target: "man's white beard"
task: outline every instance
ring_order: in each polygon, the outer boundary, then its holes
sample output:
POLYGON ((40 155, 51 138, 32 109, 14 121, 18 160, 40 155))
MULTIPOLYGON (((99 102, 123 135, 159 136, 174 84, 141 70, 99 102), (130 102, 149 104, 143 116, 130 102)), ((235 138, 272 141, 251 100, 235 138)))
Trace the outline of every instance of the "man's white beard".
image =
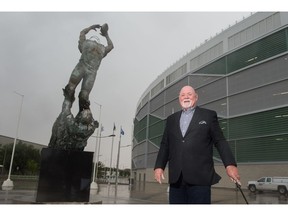
POLYGON ((181 106, 182 104, 182 108, 187 109, 191 107, 192 105, 192 101, 190 100, 186 100, 182 101, 182 102, 181 106))

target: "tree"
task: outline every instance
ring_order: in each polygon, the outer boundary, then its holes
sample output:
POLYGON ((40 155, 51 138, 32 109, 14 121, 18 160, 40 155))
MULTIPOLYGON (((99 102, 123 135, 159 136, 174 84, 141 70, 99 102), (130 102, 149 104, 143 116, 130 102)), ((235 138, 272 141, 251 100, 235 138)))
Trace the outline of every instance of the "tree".
POLYGON ((125 177, 130 177, 130 171, 131 173, 130 169, 123 169, 125 170, 121 170, 120 176, 125 177))
POLYGON ((6 151, 5 153, 5 148, 1 143, 0 148, 0 165, 3 165, 5 161, 6 151))
POLYGON ((98 169, 97 176, 98 180, 99 178, 103 178, 104 176, 104 165, 100 160, 98 163, 98 169))
MULTIPOLYGON (((34 148, 33 146, 22 143, 22 141, 19 141, 16 145, 14 155, 12 167, 11 174, 32 175, 34 175, 38 174, 40 167, 40 163, 41 159, 40 150, 34 148)), ((0 149, 0 159, 3 159, 4 165, 4 169, 9 171, 11 159, 12 154, 13 144, 11 143, 12 144, 2 145, 0 149), (3 153, 4 151, 5 155, 3 153)))

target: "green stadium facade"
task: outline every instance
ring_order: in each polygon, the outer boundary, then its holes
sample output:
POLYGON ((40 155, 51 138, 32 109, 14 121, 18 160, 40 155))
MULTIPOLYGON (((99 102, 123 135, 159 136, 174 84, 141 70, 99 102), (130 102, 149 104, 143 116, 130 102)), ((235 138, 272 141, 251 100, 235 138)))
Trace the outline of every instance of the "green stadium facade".
MULTIPOLYGON (((160 75, 144 92, 138 102, 134 120, 132 159, 132 175, 135 181, 146 182, 154 182, 153 168, 159 148, 167 116, 179 110, 178 95, 181 88, 185 85, 192 85, 196 90, 199 96, 198 106, 217 111, 221 126, 234 154, 237 161, 243 185, 249 180, 256 179, 263 176, 288 176, 288 12, 257 12, 221 32, 187 54, 160 75)), ((234 187, 226 175, 223 165, 216 150, 214 154, 215 169, 223 177, 217 187, 234 187)), ((165 170, 166 182, 169 170, 165 170)))

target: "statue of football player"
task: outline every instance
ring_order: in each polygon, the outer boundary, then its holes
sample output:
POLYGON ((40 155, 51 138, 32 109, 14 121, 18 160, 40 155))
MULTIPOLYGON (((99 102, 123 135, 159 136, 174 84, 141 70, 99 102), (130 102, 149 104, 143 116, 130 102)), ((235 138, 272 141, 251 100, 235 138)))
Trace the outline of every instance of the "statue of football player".
POLYGON ((82 84, 81 89, 79 95, 79 112, 85 109, 89 109, 90 103, 89 99, 89 95, 93 87, 96 77, 98 69, 102 60, 114 47, 114 46, 108 34, 108 26, 106 23, 101 26, 97 24, 84 29, 80 32, 79 41, 78 47, 81 54, 80 60, 72 72, 69 81, 64 90, 64 96, 72 102, 75 100, 75 90, 82 79, 82 84), (101 44, 94 40, 86 39, 86 34, 91 30, 95 30, 100 27, 100 34, 107 39, 107 47, 101 44))

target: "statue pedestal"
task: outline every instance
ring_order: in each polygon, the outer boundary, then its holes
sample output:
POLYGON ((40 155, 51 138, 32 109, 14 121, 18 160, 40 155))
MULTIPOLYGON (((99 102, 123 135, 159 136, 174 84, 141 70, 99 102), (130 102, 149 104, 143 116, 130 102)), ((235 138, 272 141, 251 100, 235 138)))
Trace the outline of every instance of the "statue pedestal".
POLYGON ((61 150, 49 148, 43 148, 41 154, 41 163, 36 202, 51 202, 56 202, 60 203, 67 202, 89 202, 90 189, 92 169, 93 152, 88 152, 68 150, 61 150))

